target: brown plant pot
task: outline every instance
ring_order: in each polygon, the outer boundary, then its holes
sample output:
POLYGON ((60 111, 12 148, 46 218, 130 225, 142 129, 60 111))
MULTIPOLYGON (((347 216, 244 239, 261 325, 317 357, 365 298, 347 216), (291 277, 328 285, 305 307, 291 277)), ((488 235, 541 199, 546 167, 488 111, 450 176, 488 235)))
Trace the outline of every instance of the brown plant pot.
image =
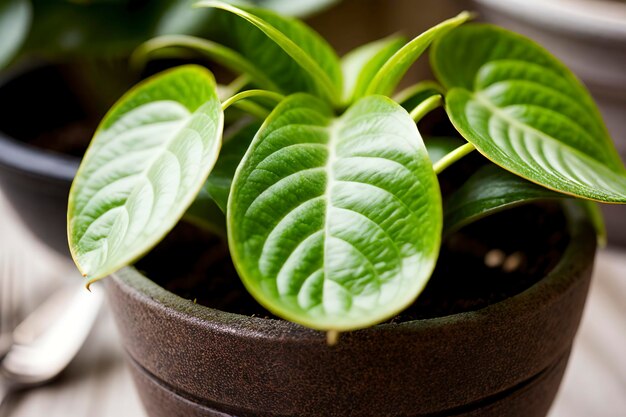
POLYGON ((336 346, 327 346, 324 334, 286 321, 244 316, 216 310, 193 303, 163 289, 133 268, 127 268, 107 279, 107 293, 142 401, 150 417, 203 416, 316 416, 499 416, 537 417, 546 415, 557 391, 579 323, 589 285, 596 247, 594 231, 582 214, 570 208, 567 222, 570 240, 556 266, 544 277, 525 291, 479 310, 430 319, 380 325, 364 330, 343 334, 336 346))

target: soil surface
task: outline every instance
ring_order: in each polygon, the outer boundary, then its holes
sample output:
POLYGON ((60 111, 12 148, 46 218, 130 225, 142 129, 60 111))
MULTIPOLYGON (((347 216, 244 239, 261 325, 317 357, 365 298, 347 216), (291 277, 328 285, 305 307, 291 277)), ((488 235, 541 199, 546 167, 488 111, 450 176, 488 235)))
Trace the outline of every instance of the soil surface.
MULTIPOLYGON (((465 228, 444 241, 436 270, 427 287, 414 304, 390 322, 399 322, 444 316, 479 309, 524 291, 546 275, 557 264, 570 238, 565 231, 566 223, 561 211, 556 204, 532 204, 491 216, 465 228)), ((243 315, 275 318, 249 295, 242 284, 231 261, 227 247, 220 239, 185 223, 181 223, 165 240, 136 266, 158 284, 182 297, 206 306, 243 315)))

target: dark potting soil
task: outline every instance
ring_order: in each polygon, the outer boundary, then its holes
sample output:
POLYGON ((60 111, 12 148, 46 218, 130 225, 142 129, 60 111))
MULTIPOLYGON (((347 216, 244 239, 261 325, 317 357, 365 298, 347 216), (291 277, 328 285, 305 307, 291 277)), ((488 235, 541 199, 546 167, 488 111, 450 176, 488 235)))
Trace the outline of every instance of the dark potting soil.
MULTIPOLYGON (((524 291, 546 275, 558 262, 569 240, 564 216, 558 205, 545 203, 524 206, 494 215, 461 230, 444 241, 435 273, 425 289, 412 306, 389 322, 399 322, 444 316, 482 308, 524 291)), ((226 244, 216 237, 185 223, 180 223, 169 236, 136 266, 158 284, 182 297, 212 308, 245 315, 275 318, 249 295, 238 277, 230 258, 226 244)))

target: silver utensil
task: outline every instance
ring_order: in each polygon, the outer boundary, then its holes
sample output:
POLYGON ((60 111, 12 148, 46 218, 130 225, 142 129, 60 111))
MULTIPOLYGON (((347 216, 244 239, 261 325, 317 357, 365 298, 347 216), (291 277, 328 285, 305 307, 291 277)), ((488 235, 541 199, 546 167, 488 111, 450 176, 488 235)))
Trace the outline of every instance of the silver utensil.
POLYGON ((65 369, 78 352, 89 334, 103 302, 103 290, 94 284, 91 294, 83 287, 72 286, 61 289, 47 300, 16 327, 12 334, 13 344, 0 365, 0 406, 11 392, 29 388, 49 382, 65 369))

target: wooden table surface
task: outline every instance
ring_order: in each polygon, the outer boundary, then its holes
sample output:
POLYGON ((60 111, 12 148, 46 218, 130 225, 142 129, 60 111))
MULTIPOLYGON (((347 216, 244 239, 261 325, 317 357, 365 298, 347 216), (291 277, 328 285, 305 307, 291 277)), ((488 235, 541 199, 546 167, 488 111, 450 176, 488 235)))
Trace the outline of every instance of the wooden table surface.
MULTIPOLYGON (((549 417, 626 417, 626 250, 606 249, 599 252, 591 291, 573 352, 564 381, 549 417)), ((0 417, 145 417, 128 371, 125 367, 122 351, 111 316, 105 308, 85 347, 63 375, 52 384, 14 396, 4 409, 0 411, 0 417)), ((23 279, 20 288, 24 294, 23 313, 31 309, 56 286, 63 282, 80 280, 72 266, 66 261, 50 253, 29 235, 6 204, 0 195, 0 261, 13 257, 21 261, 19 267, 23 279)))

